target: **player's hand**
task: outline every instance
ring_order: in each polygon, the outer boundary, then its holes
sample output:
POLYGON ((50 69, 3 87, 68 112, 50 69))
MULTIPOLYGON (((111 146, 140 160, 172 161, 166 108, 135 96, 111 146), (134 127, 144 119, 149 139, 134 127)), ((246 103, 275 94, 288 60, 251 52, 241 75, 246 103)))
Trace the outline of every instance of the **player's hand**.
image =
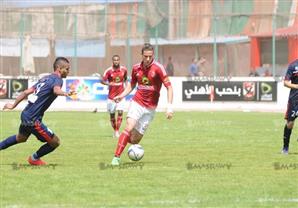
POLYGON ((120 96, 116 96, 116 98, 115 96, 113 100, 117 103, 119 103, 123 98, 120 96))
POLYGON ((173 108, 171 103, 168 103, 166 113, 166 118, 170 120, 171 118, 172 120, 173 114, 173 108))
POLYGON ((6 103, 3 108, 3 110, 9 109, 10 110, 14 109, 14 105, 10 103, 6 103))
POLYGON ((73 91, 69 91, 67 94, 68 97, 75 95, 77 95, 77 92, 73 91))

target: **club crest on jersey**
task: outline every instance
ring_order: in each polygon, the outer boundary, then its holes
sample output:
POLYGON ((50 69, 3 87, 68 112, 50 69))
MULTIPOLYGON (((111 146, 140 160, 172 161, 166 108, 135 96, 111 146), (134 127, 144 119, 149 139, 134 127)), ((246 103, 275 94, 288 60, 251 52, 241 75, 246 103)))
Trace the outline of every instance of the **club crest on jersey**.
POLYGON ((142 79, 142 84, 147 85, 151 84, 150 83, 149 79, 147 78, 149 77, 143 76, 142 79))
POLYGON ((117 84, 118 83, 122 80, 121 79, 118 75, 117 78, 116 76, 114 80, 117 84))

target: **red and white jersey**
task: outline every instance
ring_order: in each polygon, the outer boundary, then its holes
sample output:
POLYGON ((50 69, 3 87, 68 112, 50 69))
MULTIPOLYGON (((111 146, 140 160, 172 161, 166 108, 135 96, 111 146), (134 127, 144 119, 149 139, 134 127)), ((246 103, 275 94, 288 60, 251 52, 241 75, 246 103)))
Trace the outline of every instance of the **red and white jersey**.
POLYGON ((154 61, 146 68, 144 68, 142 63, 141 63, 134 65, 132 70, 131 85, 133 87, 137 84, 138 84, 136 93, 133 98, 134 101, 147 108, 156 108, 157 105, 159 100, 161 86, 163 82, 165 87, 167 87, 171 85, 171 83, 168 77, 164 68, 161 64, 156 61, 152 60, 154 61))
POLYGON ((124 91, 124 83, 127 79, 127 71, 126 67, 122 66, 121 66, 118 68, 109 67, 104 73, 103 77, 103 81, 106 82, 108 81, 110 85, 109 86, 109 91, 108 98, 111 99, 120 94, 124 91))

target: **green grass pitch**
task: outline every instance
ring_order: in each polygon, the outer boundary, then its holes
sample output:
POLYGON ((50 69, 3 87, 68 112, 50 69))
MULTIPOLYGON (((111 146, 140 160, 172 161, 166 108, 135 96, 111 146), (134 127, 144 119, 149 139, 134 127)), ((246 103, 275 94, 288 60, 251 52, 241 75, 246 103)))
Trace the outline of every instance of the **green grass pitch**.
MULTIPOLYGON (((154 208, 163 207, 292 207, 298 207, 298 156, 297 127, 293 132, 291 140, 289 156, 280 154, 284 122, 282 113, 237 112, 176 112, 173 120, 167 122, 164 113, 157 113, 155 118, 140 144, 145 148, 145 157, 137 163, 129 161, 125 151, 122 157, 123 164, 118 168, 111 168, 110 164, 117 141, 113 139, 108 113, 74 112, 47 112, 43 122, 61 138, 61 145, 56 151, 43 158, 49 165, 45 167, 32 167, 27 165, 27 157, 36 150, 42 144, 32 136, 25 144, 20 144, 0 152, 0 208, 40 208, 61 207, 65 208, 98 207, 150 207, 154 208)), ((1 112, 1 140, 17 132, 19 122, 19 112, 1 112)))

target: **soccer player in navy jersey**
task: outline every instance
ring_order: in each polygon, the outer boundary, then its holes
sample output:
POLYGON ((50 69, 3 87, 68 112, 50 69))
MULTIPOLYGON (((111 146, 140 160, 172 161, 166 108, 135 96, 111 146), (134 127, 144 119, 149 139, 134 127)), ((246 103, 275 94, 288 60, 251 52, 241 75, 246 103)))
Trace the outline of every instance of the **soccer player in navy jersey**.
POLYGON ((296 117, 297 119, 298 113, 298 59, 297 59, 289 65, 285 76, 284 82, 284 86, 289 88, 291 89, 289 94, 287 110, 285 116, 286 122, 287 120, 286 124, 284 128, 283 141, 283 146, 282 153, 284 154, 288 154, 289 148, 290 138, 294 124, 296 117))
POLYGON ((10 110, 14 109, 20 102, 28 97, 28 103, 24 110, 22 111, 21 116, 21 125, 20 123, 18 134, 11 136, 0 142, 0 151, 5 149, 13 145, 20 143, 26 142, 30 135, 32 134, 36 136, 39 141, 47 143, 39 148, 35 153, 29 156, 28 160, 29 164, 34 165, 46 165, 46 163, 39 158, 43 157, 56 149, 60 145, 60 141, 58 136, 45 125, 42 121, 44 113, 52 103, 58 96, 71 96, 75 92, 65 92, 61 89, 63 82, 62 78, 66 78, 69 73, 70 67, 70 63, 66 58, 62 57, 57 57, 53 65, 54 71, 53 73, 40 79, 36 84, 21 93, 16 99, 14 103, 6 103, 3 108, 3 110, 7 109, 10 110))

